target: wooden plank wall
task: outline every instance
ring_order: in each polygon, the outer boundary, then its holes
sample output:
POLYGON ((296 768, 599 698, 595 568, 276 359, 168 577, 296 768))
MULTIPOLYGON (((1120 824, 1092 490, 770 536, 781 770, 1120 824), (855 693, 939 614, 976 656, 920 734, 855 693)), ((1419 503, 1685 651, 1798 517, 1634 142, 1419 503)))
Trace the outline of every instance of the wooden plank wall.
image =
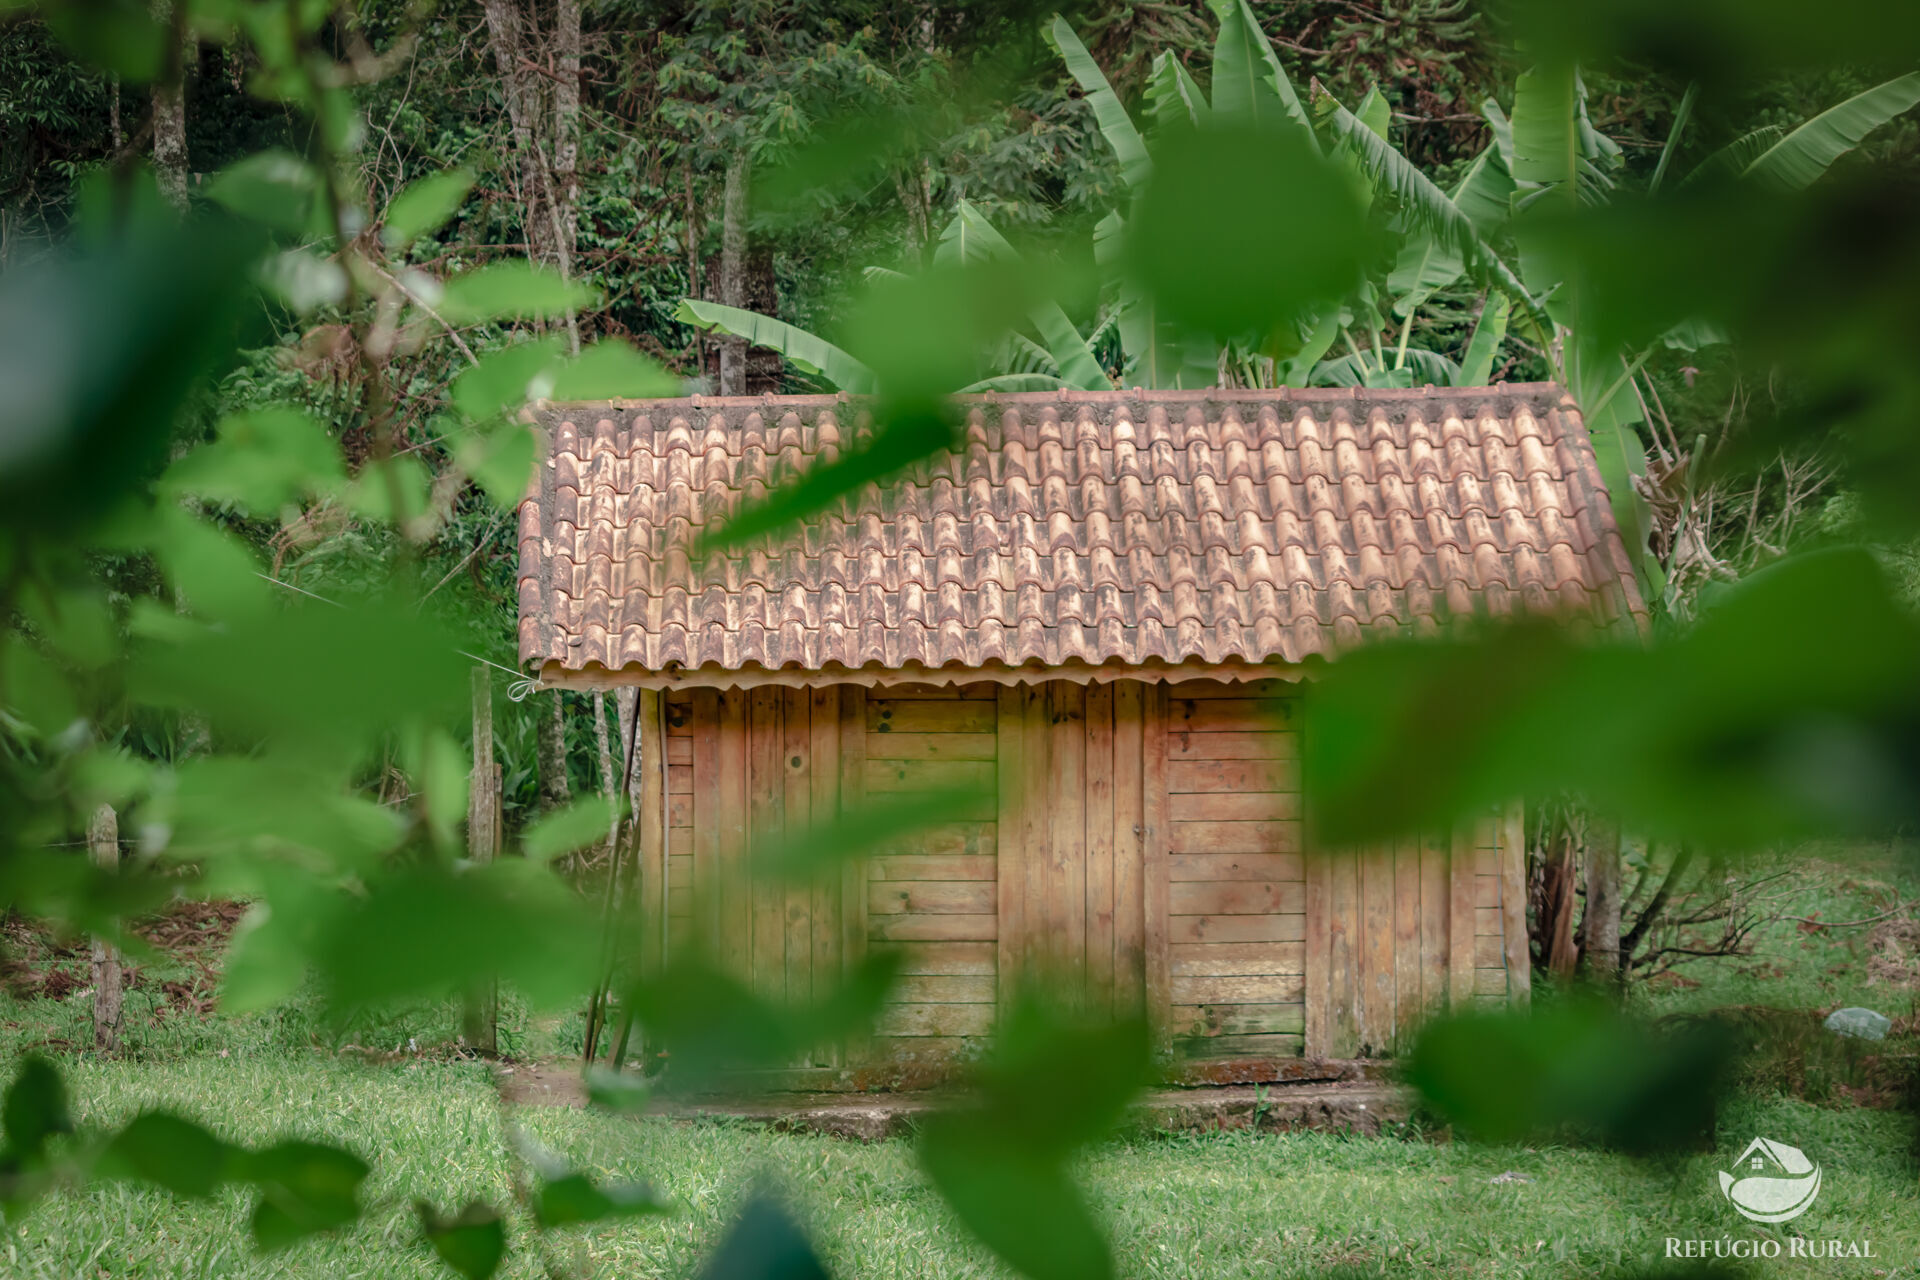
POLYGON ((1137 682, 1087 686, 1065 680, 1010 687, 998 694, 1001 832, 1001 1000, 1014 998, 1022 968, 1038 976, 1046 993, 1099 1016, 1128 1016, 1144 1008, 1147 916, 1144 911, 1143 830, 1147 778, 1145 747, 1150 687, 1137 682))
POLYGON ((1347 1058, 1404 1054, 1423 1019, 1446 1009, 1525 998, 1527 989, 1522 875, 1524 855, 1508 853, 1508 833, 1518 833, 1518 819, 1504 814, 1463 824, 1449 835, 1401 840, 1385 847, 1312 853, 1309 868, 1309 972, 1314 974, 1307 1024, 1307 1052, 1312 1056, 1347 1058), (1518 960, 1509 957, 1511 939, 1518 939, 1518 960), (1509 982, 1510 965, 1520 976, 1509 982))
POLYGON ((891 947, 901 955, 903 976, 875 1030, 871 1053, 877 1059, 936 1058, 962 1052, 993 1028, 997 995, 999 920, 999 808, 995 793, 999 718, 996 688, 983 684, 966 688, 898 686, 866 693, 861 744, 864 753, 861 780, 866 796, 899 799, 951 789, 971 790, 977 798, 952 821, 929 827, 877 851, 867 862, 866 901, 867 945, 891 947))
POLYGON ((1305 1020, 1307 892, 1302 846, 1297 703, 1277 681, 1246 685, 1188 681, 1168 689, 1165 730, 1168 1024, 1176 1045, 1188 1056, 1295 1056, 1301 1053, 1305 1020))

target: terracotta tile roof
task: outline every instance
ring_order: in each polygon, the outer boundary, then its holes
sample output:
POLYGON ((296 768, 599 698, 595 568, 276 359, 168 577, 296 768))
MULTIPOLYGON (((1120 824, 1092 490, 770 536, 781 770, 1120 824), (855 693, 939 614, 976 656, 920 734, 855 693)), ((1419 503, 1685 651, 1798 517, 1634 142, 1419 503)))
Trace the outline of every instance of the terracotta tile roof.
POLYGON ((1639 628, 1646 619, 1583 423, 1557 386, 1531 384, 1441 391, 1121 392, 997 396, 966 401, 964 443, 882 486, 870 486, 785 534, 691 565, 692 536, 790 475, 859 444, 867 429, 858 405, 834 396, 542 406, 548 457, 520 514, 520 659, 552 679, 714 674, 733 684, 780 672, 873 673, 1036 666, 1065 669, 1306 661, 1391 632, 1433 633, 1451 617, 1528 611, 1566 615, 1591 628, 1639 628))

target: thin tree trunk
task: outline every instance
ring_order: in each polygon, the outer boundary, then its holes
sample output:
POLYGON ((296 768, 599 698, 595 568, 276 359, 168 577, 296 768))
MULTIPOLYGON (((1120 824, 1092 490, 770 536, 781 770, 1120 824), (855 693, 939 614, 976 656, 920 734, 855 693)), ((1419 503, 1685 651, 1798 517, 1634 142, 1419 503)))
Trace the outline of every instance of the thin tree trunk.
POLYGON ((567 805, 572 798, 568 773, 564 712, 561 690, 555 689, 535 694, 536 756, 541 812, 553 812, 567 805))
POLYGON ((1578 952, 1573 939, 1573 915, 1576 875, 1570 834, 1563 831, 1555 836, 1552 853, 1545 869, 1547 912, 1544 921, 1546 927, 1545 952, 1546 968, 1557 977, 1569 977, 1577 966, 1578 952))
POLYGON ((541 91, 531 64, 528 24, 517 0, 484 0, 484 11, 518 163, 520 195, 530 258, 546 265, 558 265, 560 261, 546 160, 542 153, 541 91))
MULTIPOLYGON (((730 162, 726 170, 723 203, 721 252, 717 283, 720 303, 734 307, 746 306, 746 264, 749 161, 744 147, 730 162)), ((723 395, 744 395, 746 391, 746 368, 747 344, 743 339, 727 338, 720 342, 719 393, 723 395)))
POLYGON ((163 195, 176 209, 184 212, 188 206, 188 165, 184 85, 186 75, 184 47, 178 40, 179 27, 171 0, 156 0, 154 13, 157 20, 175 34, 172 55, 168 60, 169 74, 163 74, 152 89, 153 158, 158 184, 163 195))
POLYGON ((1621 836, 1617 822, 1594 819, 1589 824, 1586 866, 1586 900, 1582 923, 1582 958, 1591 973, 1611 978, 1619 971, 1622 917, 1621 868, 1621 836))
MULTIPOLYGON (((471 676, 473 763, 470 776, 467 836, 469 860, 482 865, 495 859, 501 846, 500 766, 495 762, 490 670, 483 664, 475 664, 471 676)), ((478 1052, 491 1055, 497 1052, 497 991, 492 977, 480 980, 468 995, 463 1013, 464 1035, 469 1046, 478 1052)))
POLYGON ((553 44, 556 73, 553 102, 554 145, 553 154, 557 237, 563 258, 570 270, 577 244, 578 156, 580 128, 581 15, 580 0, 557 0, 553 44))
MULTIPOLYGON (((95 1049, 105 1053, 116 1053, 120 1050, 124 1007, 124 985, 121 958, 113 945, 96 936, 91 945, 91 978, 93 989, 92 1030, 95 1049)), ((95 866, 106 872, 117 871, 119 861, 117 817, 112 807, 103 804, 96 810, 88 830, 89 853, 95 866)))

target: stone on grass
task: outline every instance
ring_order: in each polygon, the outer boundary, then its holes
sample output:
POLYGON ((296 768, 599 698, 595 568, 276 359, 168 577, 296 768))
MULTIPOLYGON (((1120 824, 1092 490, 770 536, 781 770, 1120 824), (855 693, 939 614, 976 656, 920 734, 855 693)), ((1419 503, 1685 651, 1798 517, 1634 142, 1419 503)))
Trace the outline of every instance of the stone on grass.
POLYGON ((1830 1031, 1841 1036, 1873 1040, 1881 1040, 1885 1038, 1892 1026, 1891 1020, 1878 1012, 1862 1007, 1849 1007, 1836 1010, 1828 1016, 1823 1025, 1830 1031))

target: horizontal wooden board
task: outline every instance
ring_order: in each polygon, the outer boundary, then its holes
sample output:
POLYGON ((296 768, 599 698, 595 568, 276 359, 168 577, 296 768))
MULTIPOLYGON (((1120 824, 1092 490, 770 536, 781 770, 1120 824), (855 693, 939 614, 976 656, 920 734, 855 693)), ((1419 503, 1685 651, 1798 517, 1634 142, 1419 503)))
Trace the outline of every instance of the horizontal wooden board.
POLYGON ((930 791, 962 788, 991 789, 995 778, 995 765, 989 761, 869 760, 865 764, 865 779, 869 791, 930 791))
POLYGON ((1176 853, 1298 854, 1302 842, 1301 823, 1292 821, 1192 821, 1171 823, 1171 849, 1176 853))
POLYGON ((1476 968, 1475 973, 1476 984, 1475 995, 1504 997, 1507 993, 1507 975, 1504 968, 1476 968))
POLYGON ((960 685, 931 683, 922 681, 899 681, 876 686, 870 697, 891 699, 925 699, 946 700, 961 699, 994 701, 999 687, 996 683, 980 681, 960 685))
POLYGON ((991 1030, 994 1012, 993 1004, 958 1004, 922 1003, 918 1004, 895 1004, 884 1006, 875 1022, 874 1033, 881 1036, 983 1036, 991 1030))
POLYGON ((870 915, 868 922, 868 935, 871 941, 994 941, 997 937, 998 916, 993 914, 918 914, 896 915, 870 915))
POLYGON ((941 733, 970 734, 993 733, 998 706, 992 701, 869 698, 867 705, 867 726, 871 736, 912 733, 941 733))
POLYGON ((694 882, 694 858, 689 854, 670 856, 668 862, 668 884, 673 887, 691 887, 694 882))
POLYGON ((1502 913, 1498 907, 1477 907, 1475 911, 1476 936, 1501 936, 1503 932, 1502 913))
POLYGON ((899 978, 887 997, 890 1003, 992 1003, 996 997, 996 979, 989 975, 907 975, 899 978))
POLYGON ((996 849, 996 826, 992 821, 958 821, 927 825, 875 843, 873 850, 876 854, 923 855, 945 856, 954 855, 993 855, 996 849))
POLYGON ((1486 875, 1476 875, 1474 879, 1474 892, 1476 908, 1497 910, 1500 905, 1500 884, 1498 876, 1486 875))
POLYGON ((672 856, 691 856, 693 852, 693 827, 670 827, 667 834, 668 853, 672 856))
POLYGON ((1283 881, 1304 879, 1304 860, 1301 855, 1288 853, 1176 853, 1169 858, 1169 880, 1176 882, 1187 881, 1266 880, 1283 881))
POLYGON ((1272 1033, 1248 1035, 1224 1035, 1194 1040, 1184 1040, 1178 1045, 1186 1058, 1276 1058, 1299 1057, 1304 1055, 1304 1035, 1297 1033, 1272 1033))
POLYGON ((1236 761, 1171 759, 1167 766, 1167 780, 1169 793, 1297 792, 1300 786, 1298 762, 1289 760, 1236 761))
POLYGON ((1215 1005, 1174 1005, 1170 1007, 1169 1024, 1175 1036, 1207 1037, 1288 1032, 1298 1033, 1304 1031, 1304 1004, 1294 1003, 1215 1005))
POLYGON ((869 760, 950 760, 989 761, 995 759, 997 737, 990 733, 935 733, 877 732, 868 735, 867 754, 869 760))
POLYGON ((1474 940, 1474 962, 1477 967, 1505 969, 1504 938, 1497 935, 1478 935, 1474 940))
POLYGON ((1302 812, 1301 797, 1297 792, 1246 792, 1180 793, 1169 796, 1167 815, 1171 822, 1210 821, 1275 821, 1300 819, 1302 812))
POLYGON ((693 825, 694 799, 691 794, 669 795, 668 803, 669 827, 689 827, 693 825))
POLYGON ((1288 974, 1299 975, 1305 973, 1305 945, 1303 941, 1288 941, 1228 943, 1176 943, 1169 946, 1170 971, 1175 976, 1288 974))
POLYGON ((1290 729, 1298 704, 1290 699, 1217 698, 1207 699, 1177 698, 1170 702, 1168 732, 1267 731, 1290 729))
POLYGON ((893 881, 869 882, 868 910, 871 915, 896 914, 982 914, 994 911, 996 900, 995 884, 990 880, 958 881, 893 881))
POLYGON ((1170 729, 1167 738, 1169 760, 1197 760, 1216 761, 1239 760, 1292 760, 1298 757, 1298 735, 1290 732, 1183 732, 1170 729))
POLYGON ((1174 916, 1169 920, 1168 935, 1171 944, 1289 942, 1303 940, 1306 935, 1306 917, 1301 912, 1263 915, 1198 915, 1174 916))
POLYGON ((1306 979, 1303 974, 1231 975, 1176 975, 1171 980, 1172 1001, 1177 1005, 1262 1005, 1291 1003, 1303 999, 1306 979))
POLYGON ((868 860, 869 878, 873 880, 894 881, 931 881, 994 880, 996 872, 996 859, 989 855, 928 855, 908 854, 873 857, 868 860))
POLYGON ((692 765, 692 740, 690 736, 670 736, 665 739, 665 756, 669 765, 678 764, 692 765))
POLYGON ((1177 916, 1234 915, 1304 912, 1305 885, 1298 881, 1283 882, 1277 881, 1205 882, 1189 881, 1170 884, 1171 914, 1177 916))
POLYGON ((692 913, 692 887, 669 886, 668 891, 668 918, 690 917, 692 913))
POLYGON ((997 968, 995 943, 989 942, 903 942, 888 945, 888 949, 898 956, 899 972, 905 975, 993 975, 997 968))
POLYGON ((693 769, 691 765, 670 765, 668 771, 668 793, 675 795, 691 795, 693 791, 693 769))
POLYGON ((1173 683, 1169 690, 1171 697, 1178 700, 1212 698, 1246 699, 1251 698, 1272 698, 1298 695, 1299 683, 1273 678, 1260 678, 1246 681, 1224 681, 1209 679, 1196 679, 1173 683))

